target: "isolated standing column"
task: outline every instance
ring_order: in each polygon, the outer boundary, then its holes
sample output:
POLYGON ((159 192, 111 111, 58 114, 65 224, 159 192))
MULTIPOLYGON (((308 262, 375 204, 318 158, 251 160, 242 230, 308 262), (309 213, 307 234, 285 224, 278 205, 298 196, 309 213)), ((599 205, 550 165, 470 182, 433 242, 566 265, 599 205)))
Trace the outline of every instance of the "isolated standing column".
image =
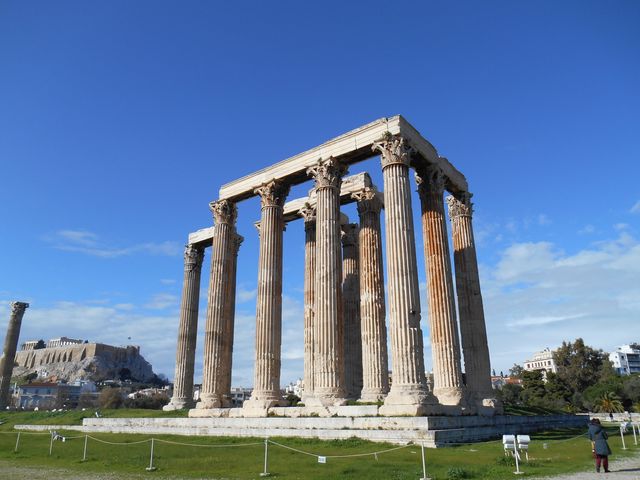
POLYGON ((385 203, 386 246, 388 277, 389 326, 392 354, 392 383, 390 391, 380 411, 381 415, 418 415, 427 413, 427 403, 433 403, 427 390, 424 365, 422 331, 420 325, 420 304, 416 255, 409 175, 410 149, 403 138, 398 136, 386 135, 381 141, 374 143, 373 148, 380 152, 383 172, 385 203))
POLYGON ((184 276, 176 356, 176 364, 173 395, 169 404, 165 406, 162 410, 173 410, 193 407, 195 403, 193 397, 194 369, 197 333, 199 298, 201 271, 204 255, 204 248, 190 244, 186 246, 184 257, 184 276))
POLYGON ((212 245, 211 264, 207 314, 205 329, 204 348, 203 382, 200 400, 197 405, 198 409, 218 408, 228 406, 224 398, 229 394, 225 390, 225 380, 229 374, 231 366, 225 353, 229 347, 228 343, 233 341, 229 326, 230 322, 227 318, 234 309, 230 304, 232 300, 229 295, 232 278, 231 271, 232 262, 230 260, 233 254, 235 237, 236 237, 235 225, 237 217, 237 209, 235 204, 227 200, 222 200, 209 204, 215 219, 212 245))
POLYGON ((254 388, 250 399, 244 403, 243 408, 261 410, 281 404, 280 383, 282 311, 283 233, 284 229, 283 208, 286 197, 289 191, 289 185, 273 179, 254 191, 261 196, 261 218, 259 230, 260 246, 256 308, 256 349, 254 379, 254 388))
POLYGON ((417 171, 418 191, 421 199, 423 232, 429 304, 430 335, 432 350, 434 377, 434 394, 443 405, 460 405, 463 401, 464 392, 462 378, 459 340, 457 327, 452 275, 444 208, 443 194, 445 186, 445 177, 438 166, 426 166, 417 171))
POLYGON ((364 402, 376 402, 384 399, 389 390, 388 370, 387 335, 385 320, 384 276, 383 267, 380 216, 382 205, 381 194, 372 188, 367 187, 360 192, 354 193, 353 198, 357 199, 357 208, 360 220, 359 239, 360 305, 362 349, 363 383, 360 400, 364 402))
POLYGON ((359 228, 357 224, 351 223, 342 226, 343 262, 343 282, 344 328, 345 376, 345 382, 347 397, 354 400, 359 398, 363 384, 362 344, 361 329, 360 302, 360 284, 358 244, 359 228))
POLYGON ((314 333, 314 405, 340 405, 346 403, 344 383, 344 357, 342 333, 343 325, 342 282, 339 198, 342 178, 347 169, 335 158, 318 161, 317 166, 311 167, 306 171, 314 178, 317 195, 316 214, 316 271, 314 333))
POLYGON ((454 253, 454 262, 462 348, 465 368, 466 382, 467 389, 479 408, 492 408, 500 410, 500 405, 493 392, 490 374, 490 360, 480 284, 475 244, 472 225, 473 210, 470 193, 465 192, 447 197, 451 223, 454 253))
POLYGON ((316 207, 306 203, 304 207, 299 211, 304 220, 305 236, 305 260, 304 283, 304 371, 303 375, 304 387, 302 400, 306 405, 313 396, 315 382, 314 379, 314 330, 315 326, 314 317, 315 280, 316 266, 316 207))
POLYGON ((10 306, 11 308, 11 313, 6 334, 2 356, 0 359, 0 409, 4 410, 9 404, 9 398, 11 379, 22 320, 25 311, 30 305, 24 302, 12 302, 10 306))

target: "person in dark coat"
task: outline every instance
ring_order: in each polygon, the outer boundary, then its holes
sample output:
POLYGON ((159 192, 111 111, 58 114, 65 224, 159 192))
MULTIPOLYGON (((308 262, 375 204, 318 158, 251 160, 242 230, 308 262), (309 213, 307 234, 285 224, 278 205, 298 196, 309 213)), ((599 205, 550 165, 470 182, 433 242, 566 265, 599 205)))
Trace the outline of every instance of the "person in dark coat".
POLYGON ((608 462, 608 456, 612 453, 607 441, 608 436, 604 429, 603 429, 598 418, 593 418, 589 426, 588 435, 592 445, 592 451, 595 457, 596 467, 596 471, 600 473, 601 463, 605 472, 609 473, 608 462))

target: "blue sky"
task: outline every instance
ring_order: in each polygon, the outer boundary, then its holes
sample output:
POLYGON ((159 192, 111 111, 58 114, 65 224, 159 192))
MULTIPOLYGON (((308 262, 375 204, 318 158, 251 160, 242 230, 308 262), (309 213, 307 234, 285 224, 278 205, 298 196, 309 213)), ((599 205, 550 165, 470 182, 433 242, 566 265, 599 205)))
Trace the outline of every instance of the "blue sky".
MULTIPOLYGON (((474 193, 476 233, 493 367, 500 372, 540 349, 579 337, 604 350, 640 338, 640 205, 639 170, 640 4, 634 1, 516 2, 322 2, 317 4, 248 2, 6 2, 0 8, 0 312, 0 331, 4 333, 11 300, 29 301, 20 341, 64 335, 116 344, 137 343, 156 371, 172 377, 182 277, 182 247, 189 232, 212 224, 207 202, 214 200, 221 185, 381 117, 402 114, 466 176, 474 193)), ((258 247, 253 222, 260 217, 256 199, 241 203, 238 230, 246 238, 239 259, 234 385, 251 385, 258 247)), ((294 222, 285 233, 283 384, 302 374, 302 225, 294 222)), ((353 167, 351 173, 368 170, 379 183, 379 161, 373 159, 353 167)), ((200 330, 204 327, 208 267, 203 272, 200 330)), ((293 188, 290 198, 301 196, 312 184, 293 188)), ((420 278, 424 289, 424 262, 419 254, 420 278)), ((354 208, 344 209, 355 220, 354 208)))

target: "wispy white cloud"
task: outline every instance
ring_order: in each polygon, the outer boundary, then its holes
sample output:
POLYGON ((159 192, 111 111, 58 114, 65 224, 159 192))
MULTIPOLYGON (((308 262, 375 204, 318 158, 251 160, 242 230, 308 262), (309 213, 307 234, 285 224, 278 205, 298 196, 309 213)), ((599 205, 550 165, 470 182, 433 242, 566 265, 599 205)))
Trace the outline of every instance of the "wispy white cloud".
POLYGON ((179 308, 179 300, 177 296, 173 294, 165 293, 160 293, 154 295, 149 302, 145 304, 145 308, 154 309, 160 310, 168 308, 179 308))
POLYGON ((546 226, 551 224, 551 221, 549 217, 545 214, 539 214, 537 218, 537 221, 538 225, 542 226, 546 226))
POLYGON ((582 235, 586 235, 590 234, 595 233, 596 230, 594 226, 590 224, 588 224, 578 231, 578 233, 582 235))
POLYGON ((175 256, 180 254, 183 248, 179 242, 168 241, 156 243, 154 242, 147 242, 123 247, 111 245, 101 240, 99 236, 95 233, 83 230, 59 230, 53 234, 45 236, 45 240, 54 248, 64 251, 81 253, 102 258, 114 258, 131 255, 135 253, 145 253, 150 255, 169 256, 175 256))
POLYGON ((239 286, 236 293, 237 298, 237 302, 242 303, 251 301, 255 299, 257 294, 257 290, 253 289, 249 290, 242 286, 239 286))
POLYGON ((630 213, 636 214, 640 213, 640 200, 633 205, 630 211, 630 213))
POLYGON ((491 355, 496 369, 504 369, 515 363, 524 361, 534 352, 546 347, 555 348, 563 341, 583 337, 587 343, 606 350, 630 341, 637 341, 637 320, 640 316, 640 253, 640 242, 625 231, 621 231, 616 238, 595 243, 590 247, 571 254, 564 253, 556 244, 548 242, 534 242, 513 244, 503 252, 501 258, 494 267, 483 266, 481 270, 484 301, 491 355), (520 351, 520 356, 509 352, 520 351))
POLYGON ((176 283, 176 280, 174 279, 161 279, 160 282, 161 284, 166 285, 172 285, 176 283))

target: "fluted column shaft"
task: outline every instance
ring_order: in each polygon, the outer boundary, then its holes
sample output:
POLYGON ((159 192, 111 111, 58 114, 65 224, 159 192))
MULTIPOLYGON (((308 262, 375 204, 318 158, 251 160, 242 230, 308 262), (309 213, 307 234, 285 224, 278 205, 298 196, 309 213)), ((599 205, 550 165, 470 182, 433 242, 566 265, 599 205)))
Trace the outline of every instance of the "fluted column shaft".
POLYGON ((204 256, 204 248, 195 246, 190 244, 186 247, 184 255, 184 275, 179 327, 176 354, 176 367, 175 371, 173 395, 169 404, 165 406, 163 410, 170 410, 194 407, 193 391, 195 355, 197 336, 199 298, 201 275, 201 269, 204 256))
POLYGON ((389 391, 388 370, 387 337, 385 319, 384 281, 380 216, 382 202, 375 190, 367 187, 361 192, 354 194, 360 219, 359 239, 360 303, 363 379, 363 386, 360 397, 361 401, 368 402, 381 401, 389 391))
POLYGON ((9 404, 9 397, 12 374, 23 315, 29 304, 24 302, 11 302, 11 313, 7 329, 2 356, 0 359, 0 409, 4 410, 9 404))
POLYGON ((314 333, 314 403, 322 405, 345 404, 344 374, 343 327, 342 283, 339 198, 341 179, 346 170, 336 159, 330 158, 309 169, 308 173, 314 177, 317 195, 316 212, 316 269, 314 333))
POLYGON ((345 364, 345 385, 347 397, 351 399, 358 399, 362 390, 363 382, 362 345, 360 307, 360 286, 358 242, 359 228, 357 224, 347 224, 342 226, 343 262, 343 280, 342 284, 344 312, 344 342, 345 364))
POLYGON ((229 330, 230 321, 227 317, 234 309, 229 305, 232 300, 228 294, 231 290, 230 283, 236 280, 232 278, 231 271, 234 243, 236 235, 235 226, 237 211, 235 204, 226 200, 221 200, 210 204, 215 220, 212 245, 210 278, 208 300, 207 317, 205 329, 204 349, 203 382, 200 401, 197 405, 198 409, 216 408, 228 406, 226 399, 229 393, 225 391, 225 385, 231 366, 226 360, 229 343, 233 341, 232 334, 229 330))
POLYGON ((462 348, 464 360, 467 390, 475 399, 478 404, 487 407, 498 407, 492 387, 490 373, 490 360, 480 284, 476 251, 472 225, 472 213, 471 194, 466 192, 458 195, 447 197, 452 230, 455 272, 462 348))
POLYGON ((382 415, 409 414, 422 414, 429 399, 426 387, 423 352, 423 339, 420 324, 420 306, 417 267, 411 199, 411 192, 408 172, 410 151, 403 138, 388 135, 382 141, 374 143, 374 149, 380 151, 383 171, 385 207, 386 246, 388 277, 389 328, 392 352, 392 385, 384 405, 380 410, 382 415))
POLYGON ((314 310, 315 288, 316 260, 316 222, 315 207, 305 203, 305 207, 300 212, 304 219, 305 237, 305 261, 304 284, 304 375, 303 373, 304 387, 302 401, 306 404, 313 395, 315 382, 314 377, 314 310))
POLYGON ((283 233, 284 229, 283 206, 290 186, 274 180, 263 185, 254 191, 261 196, 261 219, 259 227, 260 247, 256 308, 256 349, 253 393, 249 401, 243 407, 265 409, 281 403, 280 386, 282 310, 282 293, 283 233))
POLYGON ((429 304, 429 317, 434 376, 434 394, 443 405, 459 405, 463 400, 463 386, 461 366, 459 337, 457 328, 454 293, 443 197, 445 178, 441 170, 435 166, 422 168, 416 175, 419 184, 418 191, 421 199, 423 232, 429 304))
POLYGON ((230 263, 229 270, 230 279, 227 286, 229 290, 228 296, 229 300, 226 306, 225 318, 227 323, 225 330, 229 339, 225 344, 224 358, 223 363, 229 367, 225 369, 223 379, 224 405, 228 406, 232 406, 231 388, 232 374, 232 365, 234 338, 235 314, 235 308, 237 280, 237 261, 239 249, 244 239, 245 238, 236 233, 233 237, 231 246, 232 250, 229 260, 230 263))

